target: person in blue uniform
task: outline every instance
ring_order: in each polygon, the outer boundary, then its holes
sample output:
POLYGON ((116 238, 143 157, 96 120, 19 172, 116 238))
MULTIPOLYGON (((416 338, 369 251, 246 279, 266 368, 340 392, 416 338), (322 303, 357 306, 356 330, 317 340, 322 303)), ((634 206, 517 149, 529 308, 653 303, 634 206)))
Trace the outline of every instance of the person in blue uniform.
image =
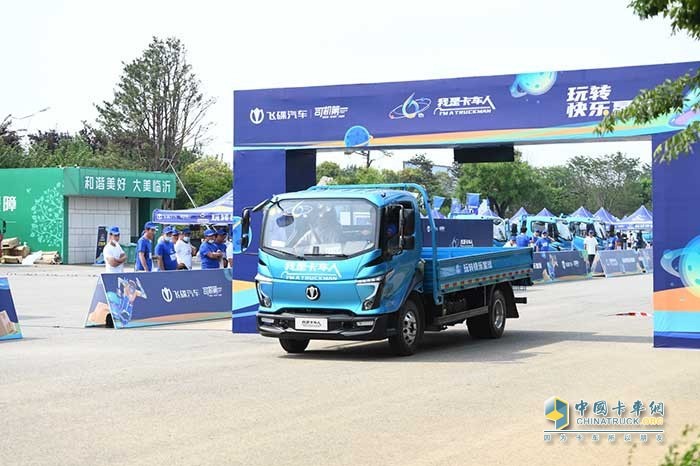
POLYGON ((147 222, 144 226, 144 231, 137 244, 137 254, 135 268, 136 271, 145 271, 150 272, 152 269, 152 257, 153 249, 152 242, 156 231, 157 225, 152 222, 147 222))
POLYGON ((177 260, 173 242, 173 238, 175 229, 171 227, 166 227, 164 230, 165 235, 164 240, 157 245, 155 251, 155 255, 157 256, 158 266, 159 270, 164 271, 177 270, 177 260))
POLYGON ((536 241, 535 246, 537 252, 546 252, 551 250, 551 245, 552 241, 549 237, 548 232, 546 229, 541 232, 541 237, 536 241))
POLYGON ((527 229, 526 227, 522 227, 520 231, 520 234, 517 236, 515 240, 517 247, 529 247, 532 241, 532 240, 527 234, 527 229))
POLYGON ((227 248, 226 241, 227 233, 225 229, 220 229, 216 231, 216 236, 215 243, 218 248, 222 253, 223 266, 224 268, 228 267, 226 256, 226 246, 227 248))
POLYGON ((220 266, 221 259, 223 255, 215 241, 216 232, 212 229, 208 229, 204 232, 205 240, 200 247, 199 254, 201 261, 202 269, 218 269, 220 266))

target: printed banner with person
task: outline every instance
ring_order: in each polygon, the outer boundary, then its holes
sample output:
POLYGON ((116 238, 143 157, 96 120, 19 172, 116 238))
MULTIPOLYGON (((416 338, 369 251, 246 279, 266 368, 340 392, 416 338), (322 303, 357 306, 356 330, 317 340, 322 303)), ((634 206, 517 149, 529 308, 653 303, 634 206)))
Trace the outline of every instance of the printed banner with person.
POLYGON ((531 276, 534 283, 549 283, 557 281, 584 279, 590 278, 587 268, 586 262, 580 251, 560 251, 538 252, 533 253, 533 271, 531 276))
POLYGON ((20 339, 22 338, 22 334, 15 308, 10 289, 9 280, 5 277, 0 277, 0 341, 7 340, 20 339))
POLYGON ((112 323, 115 328, 127 328, 217 319, 231 318, 232 308, 232 283, 229 269, 211 269, 213 270, 180 271, 151 273, 124 273, 102 274, 99 280, 93 296, 85 326, 102 326, 112 323))

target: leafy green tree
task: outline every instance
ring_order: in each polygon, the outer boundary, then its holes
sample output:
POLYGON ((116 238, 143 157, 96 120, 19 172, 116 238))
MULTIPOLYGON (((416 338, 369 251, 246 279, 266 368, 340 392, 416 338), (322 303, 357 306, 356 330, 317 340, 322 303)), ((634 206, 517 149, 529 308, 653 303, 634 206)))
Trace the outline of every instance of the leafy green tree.
POLYGON ((515 160, 511 162, 501 162, 462 164, 458 169, 459 176, 456 189, 457 196, 461 199, 465 199, 468 192, 482 192, 482 198, 488 197, 492 208, 498 215, 503 216, 508 215, 522 204, 528 204, 535 195, 535 188, 539 187, 537 173, 529 163, 523 161, 520 154, 516 153, 515 160))
POLYGON ((96 106, 99 115, 97 120, 100 130, 127 155, 135 158, 150 170, 168 171, 170 163, 179 171, 185 163, 183 156, 186 148, 195 149, 189 153, 195 153, 204 140, 208 126, 205 122, 205 114, 215 100, 203 96, 200 83, 187 60, 185 47, 178 38, 160 39, 155 37, 140 57, 125 65, 112 100, 96 106))
MULTIPOLYGON (((660 117, 686 110, 690 108, 696 111, 700 110, 700 99, 697 98, 700 87, 700 69, 674 80, 666 80, 655 88, 641 91, 628 107, 614 112, 605 117, 596 130, 599 135, 614 132, 616 125, 631 122, 646 124, 660 117)), ((672 33, 683 31, 696 40, 700 39, 700 0, 632 0, 629 5, 642 20, 661 16, 671 21, 672 33)), ((655 159, 661 161, 670 161, 682 154, 691 154, 693 144, 698 141, 700 134, 700 121, 694 121, 683 130, 673 135, 657 148, 654 155, 655 159)))
MULTIPOLYGON (((183 171, 181 175, 181 179, 198 207, 217 199, 232 189, 233 181, 233 173, 231 167, 217 157, 203 157, 188 165, 183 171)), ((178 189, 175 205, 176 208, 189 208, 193 206, 184 191, 178 189)))
POLYGON ((335 180, 340 175, 341 169, 339 165, 335 162, 325 161, 318 165, 316 169, 316 174, 317 182, 321 180, 324 176, 332 178, 335 180))
MULTIPOLYGON (((641 181, 645 169, 637 158, 628 157, 618 152, 601 157, 575 157, 568 162, 567 167, 570 172, 570 183, 572 197, 577 200, 579 205, 584 205, 595 210, 602 205, 615 214, 629 213, 640 206, 642 199, 641 181)), ((648 175, 650 170, 646 169, 648 175)))

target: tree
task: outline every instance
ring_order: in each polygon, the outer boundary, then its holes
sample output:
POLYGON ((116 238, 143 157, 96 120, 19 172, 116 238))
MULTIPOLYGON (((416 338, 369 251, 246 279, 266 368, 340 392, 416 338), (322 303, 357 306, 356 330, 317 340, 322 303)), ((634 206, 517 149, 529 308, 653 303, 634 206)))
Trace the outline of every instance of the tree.
MULTIPOLYGON (((692 109, 696 111, 700 110, 700 70, 689 73, 675 80, 667 80, 653 89, 641 91, 626 108, 615 111, 604 118, 595 130, 600 135, 614 132, 616 125, 631 121, 640 124, 646 124, 662 116, 692 109)), ((700 0, 632 0, 629 5, 641 19, 649 19, 660 15, 671 20, 672 34, 683 30, 696 40, 700 39, 700 0)), ((682 154, 692 153, 692 146, 700 137, 700 121, 693 121, 683 130, 675 134, 657 147, 654 156, 657 161, 670 161, 682 154)))
POLYGON ((336 162, 325 161, 318 165, 316 169, 316 174, 317 182, 321 180, 324 176, 329 177, 335 180, 337 179, 341 172, 340 166, 336 162))
MULTIPOLYGON (((217 199, 232 189, 233 181, 233 173, 231 167, 217 157, 203 157, 188 165, 182 172, 181 178, 189 193, 198 207, 217 199)), ((175 204, 176 208, 185 208, 194 207, 182 190, 179 187, 175 204)))
POLYGON ((642 203, 642 191, 641 180, 646 166, 640 166, 639 159, 626 156, 619 152, 597 158, 580 156, 572 158, 568 163, 567 167, 570 173, 571 191, 573 198, 579 200, 578 205, 588 205, 593 209, 602 206, 615 213, 621 213, 633 211, 642 203))
POLYGON ((12 121, 11 115, 7 115, 0 123, 0 144, 7 146, 14 147, 20 147, 21 138, 16 132, 10 128, 12 121))
POLYGON ((190 153, 197 151, 202 142, 208 127, 204 120, 207 111, 213 103, 213 99, 205 98, 200 89, 200 83, 187 60, 185 46, 176 38, 159 39, 155 37, 140 57, 125 65, 112 101, 97 105, 99 127, 109 138, 130 156, 140 160, 148 169, 166 171, 171 163, 179 171, 184 164, 182 158, 186 148, 194 149, 190 153))
POLYGON ((457 170, 459 174, 456 191, 459 198, 464 199, 469 192, 481 192, 482 196, 488 198, 492 207, 498 215, 504 216, 522 204, 527 204, 535 195, 540 186, 536 171, 526 162, 521 159, 521 155, 516 152, 515 160, 510 162, 471 163, 461 164, 457 170))

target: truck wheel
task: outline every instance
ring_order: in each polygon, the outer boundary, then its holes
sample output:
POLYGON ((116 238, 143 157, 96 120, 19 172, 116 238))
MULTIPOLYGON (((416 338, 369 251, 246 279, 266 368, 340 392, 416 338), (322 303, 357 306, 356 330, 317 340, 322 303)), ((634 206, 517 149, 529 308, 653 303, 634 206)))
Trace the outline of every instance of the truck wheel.
POLYGON ((467 319, 467 325, 470 335, 474 338, 500 338, 504 332, 506 319, 507 301, 501 289, 496 289, 493 294, 489 306, 488 313, 467 319))
POLYGON ((415 353, 422 337, 423 333, 423 322, 420 310, 413 300, 408 299, 405 303, 399 310, 397 317, 397 328, 398 334, 389 337, 389 343, 394 354, 401 356, 407 356, 415 353))
POLYGON ((288 353, 303 353, 308 346, 309 342, 309 339, 293 340, 295 339, 286 339, 280 338, 279 340, 280 344, 284 350, 288 353))

